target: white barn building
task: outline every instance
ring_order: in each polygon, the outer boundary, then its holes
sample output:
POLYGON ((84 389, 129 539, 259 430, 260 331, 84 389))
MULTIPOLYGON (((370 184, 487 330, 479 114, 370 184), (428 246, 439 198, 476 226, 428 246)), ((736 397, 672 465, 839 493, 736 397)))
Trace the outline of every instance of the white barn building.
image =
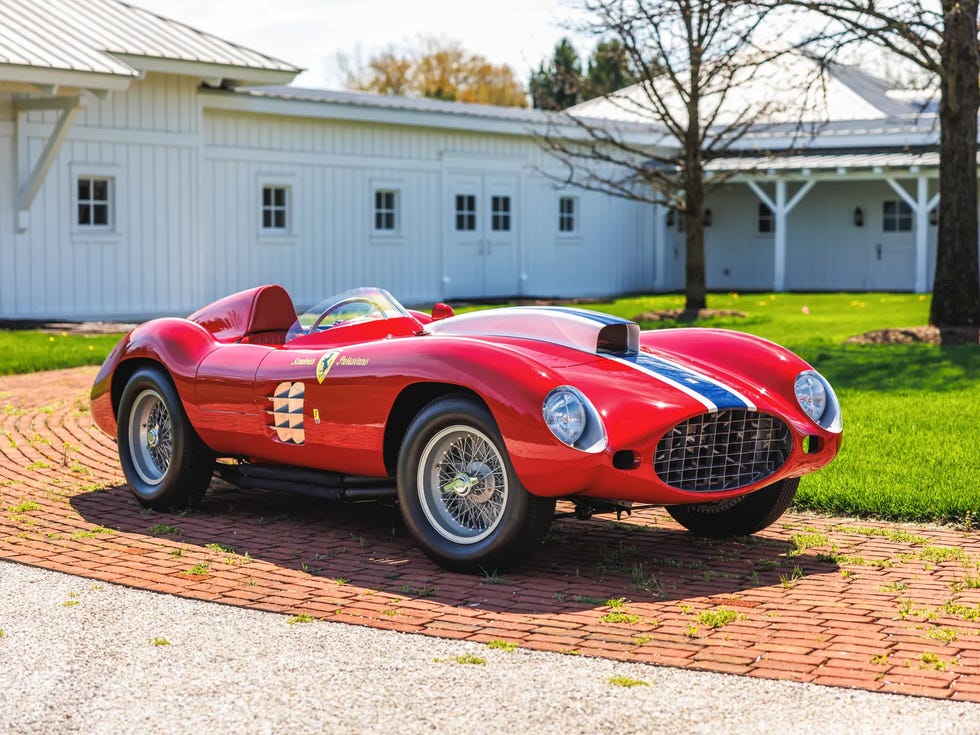
MULTIPOLYGON (((533 137, 548 119, 535 111, 287 87, 299 70, 286 63, 116 1, 0 0, 0 319, 130 318, 185 313, 227 293, 265 282, 281 282, 301 305, 355 285, 381 285, 406 302, 514 296, 602 296, 634 291, 673 290, 683 287, 683 235, 670 225, 666 210, 578 189, 558 187, 540 172, 556 166, 533 137)), ((708 285, 711 289, 861 289, 928 290, 934 261, 935 137, 930 115, 921 115, 864 75, 851 74, 838 92, 854 96, 812 142, 806 156, 751 158, 753 148, 777 148, 786 135, 770 128, 764 140, 746 139, 746 157, 714 161, 712 165, 738 174, 712 201, 707 243, 708 285)), ((625 122, 632 136, 649 136, 646 126, 625 122)))

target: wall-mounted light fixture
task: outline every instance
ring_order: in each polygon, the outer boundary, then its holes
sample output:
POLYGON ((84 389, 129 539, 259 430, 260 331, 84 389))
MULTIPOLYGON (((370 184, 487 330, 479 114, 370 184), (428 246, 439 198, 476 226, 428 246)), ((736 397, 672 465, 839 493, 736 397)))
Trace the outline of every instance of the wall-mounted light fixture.
POLYGON ((864 223, 864 215, 863 211, 860 207, 856 207, 853 214, 853 222, 856 227, 863 227, 864 223))
POLYGON ((929 213, 928 221, 931 226, 937 226, 939 217, 938 212, 938 207, 934 207, 929 213))
POLYGON ((706 208, 703 213, 702 223, 704 227, 708 227, 712 226, 713 220, 713 213, 710 208, 706 208))

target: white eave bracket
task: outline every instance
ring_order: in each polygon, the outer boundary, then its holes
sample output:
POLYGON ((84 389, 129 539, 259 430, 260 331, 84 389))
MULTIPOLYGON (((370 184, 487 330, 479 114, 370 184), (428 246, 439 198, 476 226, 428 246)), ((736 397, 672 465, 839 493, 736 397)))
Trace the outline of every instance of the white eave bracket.
POLYGON ((68 97, 21 99, 16 100, 14 104, 17 117, 18 152, 26 152, 27 148, 21 121, 21 114, 35 110, 61 110, 59 118, 38 160, 34 165, 26 180, 19 186, 16 204, 18 233, 26 232, 29 222, 29 213, 34 200, 69 133, 78 115, 85 106, 85 97, 81 95, 68 97))

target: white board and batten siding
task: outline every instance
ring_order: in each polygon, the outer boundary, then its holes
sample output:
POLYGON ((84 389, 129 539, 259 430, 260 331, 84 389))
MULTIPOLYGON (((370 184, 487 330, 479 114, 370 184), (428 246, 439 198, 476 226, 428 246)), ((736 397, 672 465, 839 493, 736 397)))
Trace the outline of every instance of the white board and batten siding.
POLYGON ((15 205, 18 188, 28 178, 59 118, 56 110, 14 114, 9 93, 0 99, 0 318, 140 318, 168 314, 182 315, 228 293, 271 281, 285 285, 298 305, 309 305, 329 294, 360 285, 380 285, 411 305, 443 299, 524 296, 601 296, 654 287, 652 208, 579 190, 559 189, 539 172, 553 163, 526 132, 516 125, 506 133, 443 129, 385 122, 383 112, 370 122, 303 116, 310 103, 296 105, 297 114, 266 114, 210 108, 193 78, 151 73, 122 92, 89 101, 72 128, 31 207, 26 231, 17 232, 15 205), (106 232, 82 232, 75 224, 78 175, 112 176, 113 226, 106 232), (289 227, 285 233, 265 234, 261 226, 262 184, 289 187, 289 227), (395 233, 373 231, 374 191, 379 189, 398 191, 398 224, 395 233), (455 230, 455 196, 472 191, 478 207, 476 233, 455 230), (509 231, 492 231, 490 204, 494 196, 509 198, 509 231), (576 198, 574 233, 558 232, 560 196, 576 198))
POLYGON ((280 281, 300 304, 309 304, 329 293, 365 283, 385 287, 406 303, 423 303, 445 298, 606 295, 652 287, 653 230, 648 207, 587 192, 560 190, 538 172, 551 163, 529 136, 457 131, 358 122, 282 117, 206 109, 204 115, 203 179, 209 183, 203 194, 202 237, 205 252, 208 299, 262 281, 280 281), (290 187, 293 220, 288 234, 268 237, 261 232, 258 205, 263 181, 290 187), (399 199, 399 223, 395 234, 373 232, 374 190, 397 190, 399 199), (558 232, 559 196, 577 198, 577 231, 572 237, 558 232), (476 208, 475 231, 456 231, 456 195, 473 195, 476 208), (490 229, 492 197, 509 197, 510 231, 490 229))
POLYGON ((4 170, 0 227, 3 261, 0 265, 0 316, 8 318, 44 318, 137 317, 168 313, 185 313, 200 295, 197 224, 199 185, 198 159, 200 118, 195 82, 185 77, 148 74, 146 80, 133 83, 127 92, 89 101, 70 132, 29 211, 29 225, 25 232, 17 232, 15 206, 18 185, 27 179, 58 119, 55 111, 22 112, 16 126, 11 118, 9 136, 0 137, 0 170, 4 170), (81 232, 75 225, 75 190, 78 175, 112 176, 113 180, 113 227, 107 232, 81 232))

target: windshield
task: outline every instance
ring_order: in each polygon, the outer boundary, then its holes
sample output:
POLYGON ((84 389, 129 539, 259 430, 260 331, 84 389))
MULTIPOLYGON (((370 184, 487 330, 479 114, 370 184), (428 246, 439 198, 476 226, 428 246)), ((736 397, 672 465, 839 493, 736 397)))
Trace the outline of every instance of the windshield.
POLYGON ((314 306, 301 315, 288 331, 286 341, 353 322, 409 316, 409 314, 393 296, 384 289, 373 287, 352 289, 325 299, 314 306))

